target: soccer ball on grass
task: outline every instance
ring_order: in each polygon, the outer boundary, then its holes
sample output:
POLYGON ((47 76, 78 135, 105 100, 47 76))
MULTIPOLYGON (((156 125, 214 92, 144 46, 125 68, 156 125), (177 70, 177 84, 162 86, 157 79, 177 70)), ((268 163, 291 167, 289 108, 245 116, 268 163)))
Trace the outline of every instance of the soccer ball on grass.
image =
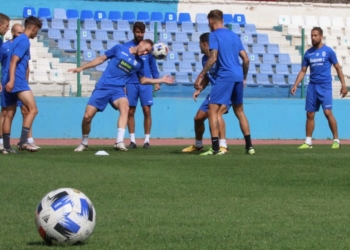
POLYGON ((158 60, 162 60, 162 59, 166 58, 167 55, 169 50, 166 44, 160 42, 153 45, 152 52, 153 57, 158 60))

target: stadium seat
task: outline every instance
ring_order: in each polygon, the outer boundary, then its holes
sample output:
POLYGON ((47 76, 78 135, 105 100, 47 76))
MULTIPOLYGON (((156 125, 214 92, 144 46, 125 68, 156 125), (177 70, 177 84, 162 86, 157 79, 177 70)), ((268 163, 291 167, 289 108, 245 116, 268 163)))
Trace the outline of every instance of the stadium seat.
POLYGON ((280 53, 279 45, 277 44, 268 44, 267 47, 267 53, 273 54, 276 55, 280 53))
POLYGON ((195 57, 194 52, 186 51, 182 53, 182 61, 196 62, 195 61, 195 57))
POLYGON ((58 48, 65 51, 70 52, 75 52, 76 50, 72 48, 71 43, 69 39, 62 39, 58 40, 58 48))
POLYGON ((249 57, 251 63, 256 64, 260 64, 260 62, 259 55, 257 54, 252 53, 248 53, 248 57, 249 57))
POLYGON ((287 87, 288 85, 286 84, 285 77, 283 74, 273 74, 272 77, 272 83, 277 85, 281 85, 283 87, 287 87))
POLYGON ((41 31, 42 30, 43 31, 47 31, 49 29, 48 22, 46 19, 41 19, 42 23, 41 31))
POLYGON ((57 40, 62 38, 60 29, 49 29, 48 32, 48 38, 51 39, 57 40))
POLYGON ((305 24, 302 16, 298 15, 292 15, 291 18, 291 25, 295 25, 301 27, 303 27, 305 24))
POLYGON ((195 52, 199 53, 200 51, 199 43, 198 42, 190 41, 192 42, 188 42, 188 51, 195 52))
POLYGON ((288 54, 280 54, 279 53, 278 58, 279 63, 287 64, 291 64, 291 62, 290 55, 288 54))
POLYGON ((112 48, 119 43, 117 42, 119 41, 112 40, 108 40, 107 43, 107 48, 108 50, 112 48))
POLYGON ((265 85, 269 85, 271 84, 269 80, 268 74, 262 73, 258 73, 260 74, 256 74, 256 79, 258 84, 265 85))
POLYGON ((187 33, 182 32, 178 32, 176 33, 175 34, 175 41, 182 42, 188 42, 189 40, 187 34, 187 33))
POLYGON ((269 38, 267 34, 257 34, 257 43, 261 44, 265 44, 268 45, 269 43, 269 38))
POLYGON ((203 68, 202 62, 195 62, 195 71, 197 72, 201 72, 203 68))
POLYGON ((197 23, 197 32, 203 33, 210 32, 210 30, 208 24, 209 23, 197 23))
POLYGON ((265 63, 276 64, 275 55, 273 54, 263 54, 262 59, 263 63, 265 63))
POLYGON ((174 12, 166 12, 164 16, 164 20, 165 24, 167 22, 177 22, 177 14, 174 12))
POLYGON ((61 8, 55 8, 54 11, 53 18, 66 20, 67 19, 66 10, 61 8))
POLYGON ((336 54, 338 58, 341 57, 345 57, 349 56, 348 50, 346 46, 338 46, 335 50, 336 54))
POLYGON ((69 82, 65 80, 65 78, 62 70, 60 69, 51 69, 50 72, 49 77, 50 81, 51 81, 55 84, 61 85, 65 85, 69 84, 69 82))
POLYGON ((249 34, 243 34, 242 33, 241 38, 242 43, 249 44, 247 45, 252 45, 253 43, 253 39, 251 35, 249 34))
POLYGON ((83 40, 91 40, 92 38, 90 30, 81 30, 80 33, 80 38, 83 40))
POLYGON ((51 68, 49 60, 46 58, 40 58, 40 60, 37 60, 36 65, 36 69, 43 70, 47 71, 48 73, 51 69, 51 68))
POLYGON ((233 18, 232 14, 226 14, 228 13, 224 14, 223 13, 223 17, 224 25, 228 25, 233 23, 233 18))
POLYGON ((341 46, 345 46, 350 47, 350 40, 348 36, 342 36, 340 39, 340 44, 341 46))
POLYGON ((251 74, 247 74, 246 83, 247 86, 251 86, 252 87, 256 85, 258 85, 254 82, 253 75, 251 74))
POLYGON ((51 22, 51 28, 56 29, 64 30, 65 28, 64 24, 63 19, 53 18, 51 22))
POLYGON ((45 70, 37 69, 39 70, 34 70, 33 75, 33 80, 38 83, 43 84, 52 84, 52 82, 48 77, 47 71, 45 70))
MULTIPOLYGON (((87 45, 86 40, 81 40, 80 43, 80 50, 81 52, 85 50, 88 50, 88 46, 87 45)), ((78 48, 78 44, 76 39, 74 42, 74 47, 77 51, 78 48)))
POLYGON ((248 74, 255 74, 253 75, 257 74, 257 72, 255 64, 250 63, 252 64, 249 65, 248 74))
POLYGON ((272 75, 274 73, 272 69, 272 65, 270 64, 263 63, 261 64, 260 65, 260 73, 268 74, 272 75))
POLYGON ((238 23, 241 27, 245 25, 246 23, 245 15, 243 14, 234 14, 233 19, 233 23, 238 23))
POLYGON ((163 23, 164 23, 164 18, 162 12, 151 12, 151 21, 157 21, 163 23))
POLYGON ((293 85, 294 84, 296 80, 298 75, 296 74, 289 74, 288 77, 288 84, 293 85))
POLYGON ((197 13, 195 18, 195 22, 198 24, 199 23, 206 23, 208 24, 207 14, 205 13, 197 13))
POLYGON ((194 31, 194 27, 192 22, 182 22, 181 26, 181 30, 182 32, 193 33, 194 31))
POLYGON ((95 11, 94 14, 94 18, 96 22, 100 22, 102 20, 107 19, 107 15, 105 11, 99 10, 97 11, 95 11))
POLYGON ((84 61, 91 61, 95 59, 96 57, 96 51, 94 50, 84 50, 83 53, 83 57, 84 61))
POLYGON ((96 21, 93 19, 86 19, 84 22, 84 29, 87 30, 97 30, 97 28, 96 21))
POLYGON ((348 56, 346 56, 345 59, 345 63, 346 65, 350 65, 350 55, 348 56))
POLYGON ((196 72, 192 72, 191 75, 191 81, 189 82, 194 83, 195 82, 198 77, 198 76, 200 72, 201 71, 194 71, 196 72))
POLYGON ((258 54, 262 54, 266 53, 264 45, 262 44, 253 43, 252 50, 252 52, 258 54))
POLYGON ((178 18, 178 24, 180 24, 180 25, 184 22, 188 22, 192 23, 192 22, 191 18, 190 13, 186 12, 180 12, 178 18))
POLYGON ((184 45, 183 42, 178 42, 174 41, 176 42, 172 42, 172 51, 176 51, 180 52, 185 51, 184 45))
POLYGON ((310 27, 316 27, 318 26, 318 22, 316 17, 314 16, 306 16, 305 19, 305 26, 310 27))
POLYGON ((166 61, 172 61, 176 63, 180 61, 179 60, 178 53, 177 52, 169 51, 169 52, 166 58, 166 61))
POLYGON ((68 19, 68 29, 77 30, 77 19, 68 19))
POLYGON ((175 77, 175 82, 182 83, 188 83, 190 82, 189 77, 187 72, 176 72, 175 77))
POLYGON ((108 19, 114 22, 116 22, 122 19, 120 11, 110 11, 108 15, 108 19))
POLYGON ((286 75, 290 73, 289 72, 288 65, 286 64, 277 64, 276 67, 276 73, 278 74, 282 74, 286 75))
POLYGON ((332 26, 331 23, 330 17, 326 16, 320 16, 319 19, 319 26, 322 27, 326 27, 328 28, 332 26))
POLYGON ((246 34, 250 34, 254 35, 257 34, 256 28, 255 24, 245 24, 244 27, 244 33, 246 34))
POLYGON ((340 16, 336 16, 338 17, 332 17, 332 22, 331 20, 332 26, 333 27, 339 27, 344 28, 345 26, 343 18, 340 16))
POLYGON ((95 33, 95 39, 105 41, 109 40, 108 37, 107 31, 103 30, 96 30, 95 33))
MULTIPOLYGON (((154 36, 154 32, 145 32, 144 37, 144 39, 149 39, 155 41, 156 40, 154 36)), ((158 34, 157 36, 157 42, 158 40, 158 34)))
POLYGON ((108 65, 108 62, 106 61, 101 64, 95 67, 97 71, 104 72, 108 65))
POLYGON ((91 46, 91 50, 104 50, 103 42, 100 40, 92 40, 90 46, 91 46))
POLYGON ((130 23, 134 23, 136 18, 135 17, 135 13, 132 11, 124 11, 122 17, 122 19, 128 21, 130 23))
MULTIPOLYGON (((127 41, 127 39, 125 31, 114 31, 113 34, 113 40, 115 40, 119 42, 123 42, 127 41)), ((145 39, 147 39, 146 36, 145 39)))
POLYGON ((130 31, 130 26, 128 21, 126 20, 119 20, 117 23, 117 29, 119 30, 126 31, 130 31))
POLYGON ((102 19, 100 25, 101 25, 101 29, 103 30, 110 31, 114 30, 114 29, 113 25, 112 20, 106 19, 102 19))
POLYGON ((77 19, 79 18, 79 14, 78 10, 74 9, 67 9, 66 13, 67 19, 77 19))
POLYGON ((242 31, 241 33, 241 28, 239 24, 235 23, 231 23, 232 27, 232 31, 238 35, 241 35, 242 31))
POLYGON ((93 12, 90 10, 81 10, 80 17, 80 19, 83 23, 85 20, 92 19, 93 19, 94 15, 93 17, 93 12))
POLYGON ((162 31, 162 25, 160 21, 150 21, 149 27, 150 31, 154 31, 155 27, 156 22, 157 24, 157 29, 158 33, 160 31, 162 31))
POLYGON ((251 52, 250 51, 248 44, 242 43, 243 45, 243 47, 246 52, 247 53, 251 52))
POLYGON ((299 36, 301 36, 300 27, 297 25, 289 25, 287 28, 287 34, 291 36, 301 37, 299 36))
POLYGON ((64 37, 65 39, 76 40, 77 38, 77 34, 76 30, 69 29, 65 29, 64 32, 64 37))
POLYGON ((172 40, 172 36, 170 32, 160 32, 159 35, 159 40, 163 42, 171 42, 172 40))
POLYGON ((299 73, 301 69, 301 64, 291 64, 291 73, 294 74, 299 74, 299 73))
POLYGON ((39 8, 38 11, 38 18, 41 19, 45 19, 50 21, 52 18, 51 12, 49 8, 39 8))
POLYGON ((138 21, 142 21, 146 24, 149 24, 151 19, 150 18, 149 12, 145 11, 139 11, 137 14, 137 19, 138 21))
POLYGON ((183 62, 179 63, 179 71, 182 72, 193 72, 192 67, 192 66, 191 62, 187 61, 181 61, 183 62))
POLYGON ((26 18, 30 16, 36 16, 36 12, 34 8, 32 7, 24 7, 23 10, 23 18, 26 18))
POLYGON ((195 32, 193 34, 192 32, 191 41, 195 42, 199 42, 200 41, 199 37, 200 38, 201 33, 195 32))
POLYGON ((334 26, 336 27, 332 26, 330 29, 331 36, 334 37, 339 37, 343 36, 343 34, 342 27, 334 26))
POLYGON ((278 25, 287 26, 291 24, 290 19, 288 15, 279 15, 278 20, 278 25))
POLYGON ((166 72, 175 73, 176 71, 175 63, 172 61, 163 61, 162 66, 163 66, 163 70, 161 71, 166 72))
POLYGON ((177 23, 173 21, 167 21, 165 24, 165 30, 168 32, 178 32, 178 30, 177 23))

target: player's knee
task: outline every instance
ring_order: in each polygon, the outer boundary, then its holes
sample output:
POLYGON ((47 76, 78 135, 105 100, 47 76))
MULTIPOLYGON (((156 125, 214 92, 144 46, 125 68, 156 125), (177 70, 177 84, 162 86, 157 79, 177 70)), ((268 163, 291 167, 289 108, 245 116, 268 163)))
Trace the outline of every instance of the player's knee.
POLYGON ((315 113, 313 112, 307 112, 307 119, 314 119, 315 113))
POLYGON ((83 122, 86 123, 91 123, 93 117, 91 117, 93 116, 88 113, 85 113, 83 118, 83 122))
POLYGON ((324 115, 328 118, 333 116, 332 111, 333 110, 324 110, 324 115))

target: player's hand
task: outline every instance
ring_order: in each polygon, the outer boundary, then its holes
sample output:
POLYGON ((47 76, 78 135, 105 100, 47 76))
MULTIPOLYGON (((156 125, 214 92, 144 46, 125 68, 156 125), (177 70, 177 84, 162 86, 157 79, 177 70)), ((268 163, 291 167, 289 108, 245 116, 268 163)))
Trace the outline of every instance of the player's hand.
POLYGON ((154 91, 159 91, 160 89, 160 84, 155 84, 154 89, 154 91))
POLYGON ((0 83, 0 94, 2 91, 2 85, 0 83))
POLYGON ((243 86, 245 89, 246 85, 246 80, 244 78, 243 82, 243 86))
POLYGON ((8 82, 5 86, 5 88, 7 92, 11 92, 14 86, 14 82, 8 82))
POLYGON ((346 86, 342 86, 340 92, 340 93, 343 99, 348 93, 348 90, 346 86))
POLYGON ((72 68, 74 69, 69 69, 68 72, 77 73, 79 73, 83 70, 80 68, 72 68))
POLYGON ((293 86, 290 92, 294 97, 297 89, 297 86, 293 86))
POLYGON ((203 77, 202 75, 198 75, 198 76, 194 84, 194 88, 197 90, 201 89, 201 84, 203 77))
POLYGON ((196 90, 193 95, 194 102, 195 101, 197 101, 197 98, 201 92, 201 90, 196 90))
POLYGON ((174 78, 171 76, 166 76, 168 75, 162 77, 162 82, 166 84, 172 84, 174 82, 174 78))

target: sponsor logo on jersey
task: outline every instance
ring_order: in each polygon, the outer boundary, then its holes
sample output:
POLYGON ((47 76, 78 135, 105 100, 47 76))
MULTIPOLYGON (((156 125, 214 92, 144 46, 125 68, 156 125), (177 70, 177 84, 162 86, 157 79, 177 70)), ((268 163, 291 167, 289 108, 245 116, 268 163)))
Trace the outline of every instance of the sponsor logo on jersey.
POLYGON ((133 66, 127 62, 123 60, 121 60, 117 66, 120 69, 127 73, 130 73, 133 68, 133 66))

